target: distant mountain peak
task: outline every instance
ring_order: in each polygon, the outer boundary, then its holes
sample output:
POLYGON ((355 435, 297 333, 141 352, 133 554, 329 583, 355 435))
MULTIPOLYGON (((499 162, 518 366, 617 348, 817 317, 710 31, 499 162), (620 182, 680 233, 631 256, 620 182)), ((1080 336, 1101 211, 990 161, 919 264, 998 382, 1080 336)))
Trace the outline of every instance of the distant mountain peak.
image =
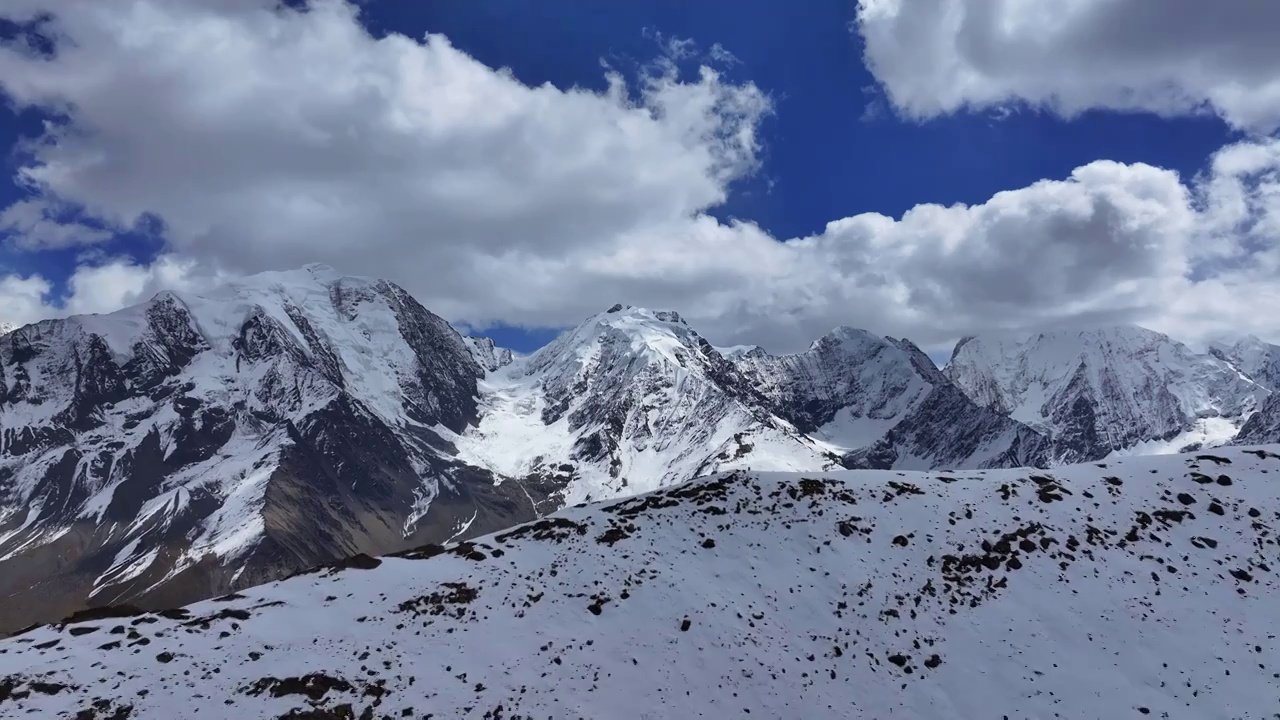
POLYGON ((1157 442, 1177 442, 1180 436, 1189 442, 1225 442, 1269 393, 1216 356, 1199 353, 1161 333, 1134 325, 1114 325, 1094 328, 1057 329, 1026 335, 1001 333, 973 338, 957 348, 945 373, 979 405, 987 406, 1048 433, 1055 443, 1056 460, 1083 461, 1157 442), (1220 419, 1211 431, 1204 425, 1209 419, 1220 419))
POLYGON ((828 444, 853 466, 891 468, 971 467, 1010 463, 1036 464, 1041 440, 1034 432, 988 409, 980 408, 961 393, 914 343, 877 336, 864 330, 841 325, 800 353, 772 356, 762 351, 735 355, 733 360, 761 393, 770 399, 776 412, 798 428, 828 444))

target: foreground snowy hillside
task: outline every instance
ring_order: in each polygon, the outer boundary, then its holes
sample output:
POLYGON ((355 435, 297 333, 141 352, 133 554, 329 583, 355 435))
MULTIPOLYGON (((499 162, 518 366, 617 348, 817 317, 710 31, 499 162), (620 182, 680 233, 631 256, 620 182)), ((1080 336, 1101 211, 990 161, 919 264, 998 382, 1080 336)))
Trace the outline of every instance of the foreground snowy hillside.
POLYGON ((7 717, 152 718, 575 718, 579 717, 1122 718, 1271 718, 1280 706, 1280 588, 1277 584, 1280 445, 1062 467, 1049 472, 1002 470, 937 473, 851 471, 823 474, 730 474, 703 479, 628 500, 586 506, 447 550, 435 546, 380 561, 368 558, 160 615, 105 609, 0 642, 0 714, 7 717))

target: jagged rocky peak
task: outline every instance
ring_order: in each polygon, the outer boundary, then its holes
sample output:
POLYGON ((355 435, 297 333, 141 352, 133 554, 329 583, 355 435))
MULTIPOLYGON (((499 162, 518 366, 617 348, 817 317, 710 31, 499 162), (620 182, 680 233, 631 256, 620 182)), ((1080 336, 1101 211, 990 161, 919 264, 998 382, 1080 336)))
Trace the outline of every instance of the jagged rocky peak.
POLYGON ((1280 345, 1267 342, 1251 334, 1231 344, 1215 343, 1211 345, 1209 351, 1212 355, 1230 363, 1241 372, 1273 392, 1280 389, 1280 345))
POLYGON ((839 326, 799 354, 773 356, 759 350, 735 355, 735 362, 771 402, 776 413, 842 455, 847 466, 887 468, 976 467, 1042 464, 1044 440, 1030 429, 973 403, 948 380, 921 349, 909 341, 887 338, 859 329, 839 326))
POLYGON ((492 372, 509 365, 513 362, 515 355, 510 349, 498 347, 492 338, 481 336, 468 336, 464 338, 472 356, 480 366, 488 372, 492 372))
MULTIPOLYGON (((871 421, 897 419, 932 388, 918 371, 907 353, 885 338, 852 327, 839 327, 812 343, 809 349, 801 353, 776 356, 761 352, 745 353, 736 359, 738 365, 764 394, 773 400, 780 414, 805 432, 815 432, 837 419, 837 415, 871 421)), ((850 437, 845 439, 859 448, 867 442, 850 437)), ((874 428, 866 428, 867 433, 876 433, 874 428)))
POLYGON ((411 543, 491 530, 534 516, 539 491, 460 463, 441 433, 462 433, 479 419, 477 380, 486 374, 463 336, 393 283, 342 275, 323 265, 265 273, 228 282, 207 293, 161 293, 139 305, 113 313, 43 321, 0 337, 0 599, 0 632, 13 623, 108 600, 157 604, 196 599, 354 553, 391 551, 411 543), (39 591, 54 557, 57 561, 60 605, 45 603, 39 591))
POLYGON ((719 468, 748 466, 762 469, 819 470, 832 464, 820 447, 771 413, 767 401, 740 372, 675 312, 618 305, 589 318, 539 350, 484 378, 483 414, 478 427, 455 440, 464 456, 499 473, 553 477, 564 484, 566 503, 641 492, 695 477, 719 468))
POLYGON ((1117 450, 1172 451, 1189 444, 1220 444, 1232 438, 1242 422, 1267 398, 1269 392, 1218 357, 1197 352, 1159 332, 1131 325, 1022 334, 1008 333, 976 337, 958 346, 945 373, 976 402, 1052 435, 1059 461, 1097 459, 1117 450))

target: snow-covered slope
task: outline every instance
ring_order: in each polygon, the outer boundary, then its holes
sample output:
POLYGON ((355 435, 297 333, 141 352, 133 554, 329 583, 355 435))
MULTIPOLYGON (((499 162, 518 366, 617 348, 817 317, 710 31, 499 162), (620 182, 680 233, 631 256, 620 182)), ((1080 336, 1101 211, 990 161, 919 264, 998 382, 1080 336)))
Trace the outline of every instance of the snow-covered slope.
POLYGON ((879 337, 862 330, 842 327, 819 339, 804 353, 774 356, 759 348, 747 348, 733 354, 734 361, 762 394, 769 398, 776 413, 848 457, 845 464, 864 467, 918 469, 945 467, 1002 467, 1037 464, 1043 460, 1044 440, 1038 433, 990 409, 975 405, 942 374, 921 350, 908 341, 879 337))
POLYGON ((705 479, 629 500, 580 508, 471 543, 376 560, 368 558, 161 615, 103 611, 0 642, 0 714, 13 717, 170 718, 723 718, 1267 718, 1280 706, 1280 589, 1276 579, 1280 446, 1066 467, 1040 474, 1014 470, 926 473, 848 471, 826 474, 736 474, 705 479))
POLYGON ((1211 354, 1230 363, 1240 371, 1259 384, 1273 391, 1280 389, 1280 346, 1263 341, 1255 336, 1250 335, 1231 345, 1217 344, 1210 347, 1211 354))
POLYGON ((1232 444, 1243 445, 1280 442, 1280 393, 1275 393, 1263 404, 1262 408, 1251 416, 1244 424, 1240 431, 1232 440, 1232 444))
POLYGON ((6 335, 17 328, 16 324, 4 322, 0 322, 0 336, 6 335))
POLYGON ((1269 391, 1217 356, 1197 353, 1166 336, 1134 325, 1079 331, 1055 331, 1026 336, 998 335, 961 340, 944 372, 974 401, 1051 435, 1054 461, 1095 460, 1117 451, 1167 452, 1185 445, 1212 446, 1230 441, 1242 424, 1268 397, 1269 391))
POLYGON ((1257 412, 1250 416, 1241 428, 1239 434, 1232 440, 1233 444, 1252 444, 1280 442, 1280 391, 1280 356, 1280 346, 1265 342, 1254 336, 1249 336, 1232 345, 1216 345, 1210 348, 1210 353, 1221 359, 1230 363, 1240 372, 1270 390, 1272 394, 1257 412))
POLYGON ((285 572, 361 552, 382 552, 452 536, 464 529, 477 534, 536 516, 533 501, 545 494, 514 480, 497 486, 491 473, 459 463, 439 433, 458 433, 477 419, 476 379, 484 373, 461 335, 394 284, 340 276, 328 267, 312 266, 295 272, 260 274, 199 297, 162 293, 147 303, 105 316, 80 316, 28 325, 0 338, 0 628, 1 632, 29 619, 50 619, 83 605, 127 601, 156 605, 184 602, 282 576, 285 572))
POLYGON ((834 465, 834 456, 767 410, 767 403, 734 367, 674 312, 618 306, 592 317, 537 352, 489 374, 482 382, 481 418, 477 426, 450 438, 466 461, 502 475, 543 477, 565 486, 567 503, 643 492, 718 470, 746 467, 762 470, 819 470, 834 465))

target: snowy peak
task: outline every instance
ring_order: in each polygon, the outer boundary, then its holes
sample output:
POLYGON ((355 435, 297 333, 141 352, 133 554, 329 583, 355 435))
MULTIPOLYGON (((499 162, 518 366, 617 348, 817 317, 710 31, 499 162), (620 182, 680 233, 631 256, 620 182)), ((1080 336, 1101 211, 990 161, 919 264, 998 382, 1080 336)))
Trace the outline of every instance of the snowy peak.
POLYGON ((828 452, 771 413, 768 402, 740 372, 676 313, 619 305, 593 316, 533 354, 487 376, 482 384, 484 409, 478 427, 453 440, 469 461, 503 474, 528 474, 552 478, 565 485, 565 502, 640 492, 681 481, 722 468, 747 467, 782 470, 819 470, 832 464, 828 452))
POLYGON ((806 352, 775 357, 761 351, 739 355, 735 362, 782 417, 844 455, 846 464, 889 468, 975 467, 1039 463, 1041 442, 1034 432, 989 410, 977 407, 952 385, 923 352, 911 342, 880 337, 862 330, 842 326, 814 342, 806 352))
POLYGON ((490 472, 461 464, 442 435, 462 432, 478 420, 478 380, 485 372, 462 336, 393 283, 343 276, 323 266, 246 277, 203 294, 165 293, 121 312, 44 321, 0 337, 0 597, 6 598, 1 625, 110 600, 154 605, 188 600, 261 582, 318 562, 490 530, 533 517, 547 493, 514 478, 500 485, 490 472), (49 565, 48 557, 59 557, 58 603, 47 603, 33 569, 49 565))
POLYGON ((616 305, 609 310, 591 317, 514 367, 516 375, 536 376, 550 403, 544 414, 547 422, 555 422, 571 403, 584 397, 595 399, 587 405, 608 404, 611 397, 623 394, 635 386, 666 389, 671 399, 695 385, 704 390, 712 390, 747 407, 753 412, 768 414, 761 406, 763 400, 744 379, 735 367, 673 311, 655 311, 628 306, 616 305))
POLYGON ((638 366, 652 362, 688 364, 690 352, 701 352, 704 341, 674 311, 655 311, 619 304, 586 320, 575 328, 562 334, 548 345, 532 354, 525 364, 528 372, 545 372, 557 367, 566 374, 574 368, 600 361, 603 356, 613 360, 625 360, 630 366, 638 366))
POLYGON ((1210 354, 1230 363, 1242 373, 1273 392, 1280 388, 1280 346, 1266 342, 1254 336, 1247 337, 1231 345, 1215 344, 1210 347, 1210 354))
POLYGON ((1159 449, 1149 443, 1221 443, 1232 437, 1242 421, 1264 401, 1269 392, 1218 357, 1197 353, 1165 335, 1133 325, 1083 330, 1060 330, 1029 335, 995 335, 972 338, 957 347, 945 373, 974 401, 1052 435, 1058 460, 1086 460, 1136 448, 1159 449))

